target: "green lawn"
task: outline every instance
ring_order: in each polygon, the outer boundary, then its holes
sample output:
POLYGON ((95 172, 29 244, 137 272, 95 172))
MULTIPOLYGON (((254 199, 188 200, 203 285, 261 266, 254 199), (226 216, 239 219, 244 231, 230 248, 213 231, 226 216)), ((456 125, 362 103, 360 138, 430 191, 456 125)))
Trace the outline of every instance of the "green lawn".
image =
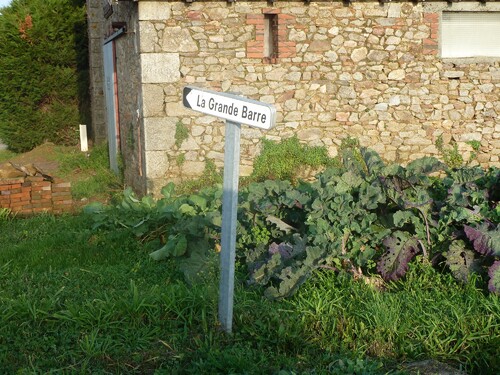
POLYGON ((420 261, 411 263, 409 272, 404 281, 391 285, 383 292, 347 276, 341 277, 330 271, 319 272, 306 283, 293 298, 275 303, 264 299, 260 290, 245 287, 244 270, 239 266, 235 296, 234 333, 231 337, 219 331, 217 320, 218 281, 215 274, 200 285, 188 286, 172 263, 151 261, 148 257, 148 250, 125 231, 92 231, 90 222, 83 216, 55 217, 45 215, 27 219, 0 220, 0 368, 2 373, 65 373, 210 374, 221 373, 274 374, 324 373, 335 374, 380 374, 401 372, 401 364, 426 359, 434 359, 464 368, 471 374, 495 374, 500 372, 500 299, 468 285, 460 285, 449 276, 438 274, 420 261))

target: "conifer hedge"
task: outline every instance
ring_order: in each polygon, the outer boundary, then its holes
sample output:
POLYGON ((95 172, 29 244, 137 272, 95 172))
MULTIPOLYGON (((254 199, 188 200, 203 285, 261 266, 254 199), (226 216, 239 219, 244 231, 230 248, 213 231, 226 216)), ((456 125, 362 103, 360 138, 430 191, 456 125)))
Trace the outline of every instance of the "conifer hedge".
POLYGON ((13 0, 10 6, 1 9, 0 22, 0 137, 12 151, 21 152, 29 150, 46 141, 62 144, 75 144, 78 138, 78 125, 81 120, 80 107, 87 90, 81 89, 87 63, 85 0, 13 0))

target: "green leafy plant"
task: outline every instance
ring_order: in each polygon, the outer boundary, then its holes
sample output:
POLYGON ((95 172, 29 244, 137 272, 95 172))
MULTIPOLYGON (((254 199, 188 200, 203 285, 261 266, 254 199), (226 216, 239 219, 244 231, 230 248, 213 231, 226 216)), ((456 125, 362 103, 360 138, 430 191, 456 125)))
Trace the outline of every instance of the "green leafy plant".
POLYGON ((267 179, 288 180, 296 180, 301 167, 308 166, 312 168, 318 168, 327 166, 332 162, 328 155, 326 148, 317 146, 313 147, 301 144, 296 136, 278 142, 266 139, 262 139, 262 151, 256 158, 254 162, 254 168, 251 177, 253 181, 262 181, 267 179))
POLYGON ((473 151, 469 156, 469 157, 466 161, 461 154, 458 149, 458 144, 454 141, 449 147, 445 147, 442 135, 439 135, 435 141, 435 145, 439 152, 440 152, 444 162, 448 167, 454 169, 459 168, 470 163, 477 158, 477 154, 479 151, 481 144, 479 141, 474 140, 465 142, 472 147, 473 151))
POLYGON ((153 260, 160 260, 171 258, 178 258, 180 268, 188 281, 193 281, 198 279, 210 261, 219 237, 218 233, 221 223, 220 209, 221 205, 222 191, 216 188, 203 190, 197 194, 175 197, 175 185, 171 183, 162 189, 163 198, 155 201, 150 195, 139 199, 130 187, 125 190, 123 196, 116 205, 111 207, 98 203, 91 204, 85 208, 85 212, 93 217, 94 229, 103 228, 124 228, 130 231, 143 242, 149 243, 157 247, 150 255, 153 260))
POLYGON ((186 125, 180 121, 176 123, 175 135, 174 136, 175 140, 175 144, 177 148, 180 148, 182 144, 189 136, 189 131, 186 125))
MULTIPOLYGON (((376 152, 347 141, 340 150, 338 163, 319 174, 314 182, 293 183, 289 181, 273 180, 252 183, 240 192, 238 214, 238 257, 247 267, 249 284, 264 286, 266 297, 277 299, 293 295, 303 283, 320 269, 352 274, 358 278, 366 278, 378 273, 387 281, 397 281, 405 276, 413 259, 422 254, 426 261, 448 270, 459 280, 467 282, 475 275, 487 276, 487 269, 498 260, 498 190, 500 175, 498 169, 483 170, 479 167, 463 167, 451 169, 435 158, 425 157, 411 162, 406 167, 385 163, 376 152), (446 173, 444 178, 433 177, 437 172, 446 173)), ((217 187, 191 195, 173 196, 174 187, 170 184, 164 191, 165 197, 156 202, 147 197, 140 200, 129 191, 115 209, 102 210, 95 220, 128 228, 144 241, 159 239, 160 245, 152 255, 155 259, 178 258, 185 268, 191 263, 194 269, 185 273, 188 279, 201 270, 206 259, 213 255, 219 233, 221 188, 217 187)), ((497 266, 490 269, 491 289, 496 290, 497 270, 497 266)))
MULTIPOLYGON (((482 274, 492 254, 471 250, 475 240, 469 235, 469 241, 462 243, 455 242, 459 236, 465 236, 466 224, 475 225, 493 219, 499 203, 493 200, 493 187, 498 179, 497 170, 486 173, 479 167, 450 169, 436 159, 428 157, 411 162, 405 167, 393 164, 387 166, 373 150, 345 146, 341 151, 342 168, 331 168, 319 175, 317 181, 307 186, 294 187, 276 182, 266 182, 264 186, 252 186, 253 191, 261 190, 260 194, 242 195, 251 202, 248 207, 253 219, 253 225, 271 225, 272 241, 267 246, 255 245, 254 250, 247 249, 251 283, 267 286, 266 293, 271 298, 289 297, 318 267, 353 273, 357 277, 369 275, 377 270, 386 281, 401 279, 406 273, 410 262, 421 252, 427 259, 448 267, 458 280, 467 281, 472 274, 482 274), (430 176, 438 171, 447 171, 448 175, 443 180, 430 176), (295 195, 306 199, 285 202, 285 197, 295 195), (279 218, 279 222, 264 222, 273 215, 279 218)), ((478 241, 485 242, 484 236, 480 236, 478 241)))

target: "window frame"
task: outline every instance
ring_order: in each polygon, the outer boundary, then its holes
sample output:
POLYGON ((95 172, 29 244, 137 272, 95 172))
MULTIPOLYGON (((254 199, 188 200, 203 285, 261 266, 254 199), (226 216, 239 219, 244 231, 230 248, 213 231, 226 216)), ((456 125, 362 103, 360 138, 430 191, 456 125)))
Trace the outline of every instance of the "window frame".
MULTIPOLYGON (((496 13, 500 19, 500 10, 491 10, 487 9, 481 10, 473 9, 469 10, 455 9, 446 9, 441 11, 439 26, 439 55, 442 59, 451 60, 493 60, 500 60, 500 48, 497 55, 477 55, 472 53, 465 56, 460 56, 444 55, 444 48, 446 41, 444 37, 444 33, 445 23, 444 19, 446 14, 462 14, 469 13, 467 14, 476 13, 474 14, 496 13)), ((500 28, 500 22, 498 27, 500 28)))

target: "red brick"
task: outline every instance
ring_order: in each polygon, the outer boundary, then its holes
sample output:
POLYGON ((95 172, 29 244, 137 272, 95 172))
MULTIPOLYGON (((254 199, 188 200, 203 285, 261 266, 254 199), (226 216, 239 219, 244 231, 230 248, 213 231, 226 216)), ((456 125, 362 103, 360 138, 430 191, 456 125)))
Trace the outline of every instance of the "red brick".
POLYGON ((52 184, 53 189, 54 187, 61 188, 67 188, 71 187, 71 183, 69 182, 59 182, 61 183, 56 183, 52 184))
POLYGON ((69 205, 73 204, 73 201, 71 200, 59 200, 58 202, 54 201, 54 206, 69 205))
POLYGON ((17 216, 18 215, 25 216, 29 216, 33 214, 33 210, 31 209, 23 209, 25 210, 16 211, 17 216))
POLYGON ((30 195, 29 194, 18 192, 20 193, 15 193, 10 195, 11 199, 18 199, 23 200, 30 199, 30 195))
POLYGON ((248 53, 247 51, 247 58, 261 58, 263 57, 263 53, 261 51, 260 53, 254 52, 248 53))
POLYGON ((56 196, 52 197, 52 200, 53 202, 60 201, 68 200, 68 198, 71 199, 71 197, 69 197, 65 195, 66 196, 56 196))
POLYGON ((36 181, 32 182, 32 186, 41 187, 39 186, 45 187, 49 186, 49 187, 51 186, 51 182, 50 181, 46 181, 40 180, 42 181, 36 181))
POLYGON ((284 51, 279 53, 279 57, 282 58, 294 57, 296 56, 296 52, 294 51, 284 51))
POLYGON ((24 177, 19 177, 17 178, 12 178, 0 179, 0 189, 2 185, 16 184, 22 184, 24 181, 24 177))
POLYGON ((438 52, 437 49, 424 49, 423 52, 424 55, 437 55, 438 52))
POLYGON ((260 19, 247 19, 246 23, 249 25, 259 25, 259 24, 263 25, 264 23, 264 18, 260 19))
POLYGON ((439 18, 439 14, 437 13, 425 13, 424 16, 424 21, 431 22, 438 22, 439 18))
POLYGON ((57 192, 52 192, 52 196, 54 197, 55 196, 71 196, 71 193, 68 191, 61 191, 57 192))
POLYGON ((16 208, 23 207, 26 203, 27 202, 16 201, 15 202, 11 202, 9 206, 12 208, 16 208))

